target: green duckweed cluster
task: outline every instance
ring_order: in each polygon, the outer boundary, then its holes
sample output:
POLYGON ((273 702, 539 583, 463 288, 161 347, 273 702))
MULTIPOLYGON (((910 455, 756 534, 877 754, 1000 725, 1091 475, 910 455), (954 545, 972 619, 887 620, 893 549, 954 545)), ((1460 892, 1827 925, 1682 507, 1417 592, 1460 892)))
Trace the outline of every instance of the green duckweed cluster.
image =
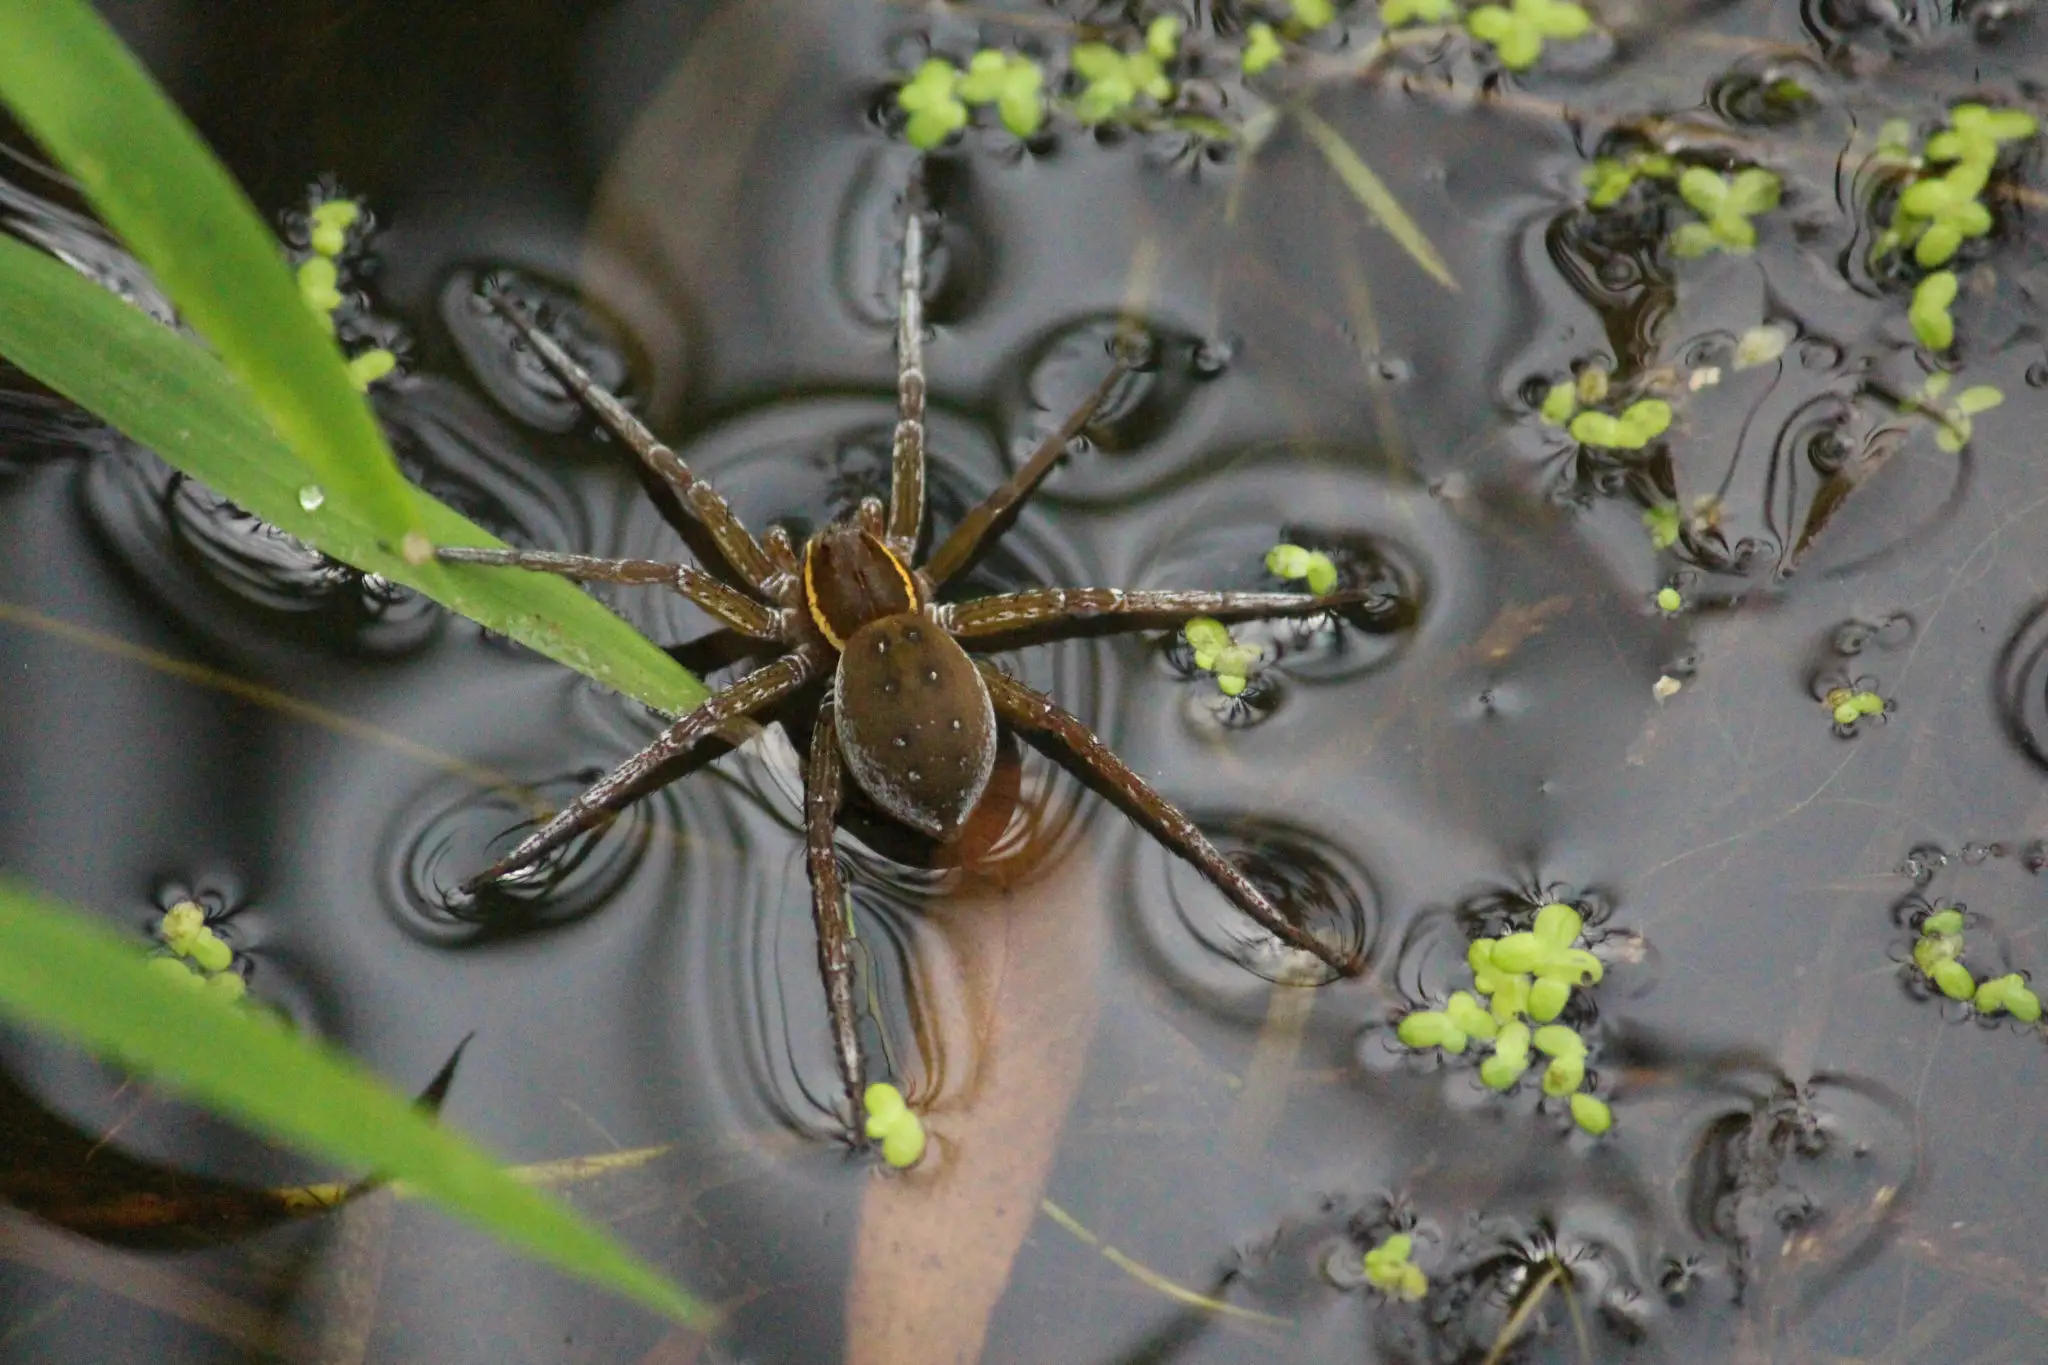
POLYGON ((1867 688, 1843 686, 1828 689, 1822 698, 1822 704, 1828 711, 1835 727, 1841 733, 1853 733, 1861 720, 1870 717, 1884 717, 1889 713, 1890 703, 1874 690, 1867 688))
MULTIPOLYGON (((1472 38, 1491 47, 1501 66, 1512 71, 1528 70, 1539 61, 1546 41, 1571 41, 1593 31, 1593 17, 1584 7, 1569 0, 1512 0, 1506 5, 1490 3, 1477 6, 1463 17, 1463 27, 1472 38)), ((1390 30, 1422 24, 1445 25, 1458 21, 1461 9, 1456 0, 1381 0, 1379 10, 1382 24, 1390 30)))
POLYGON ((164 976, 227 1003, 239 1002, 246 994, 246 980, 233 969, 233 950, 206 922, 204 909, 192 900, 180 900, 162 915, 157 932, 169 953, 150 958, 151 968, 164 976))
POLYGON ((986 48, 972 53, 964 69, 940 55, 927 59, 897 89, 896 104, 906 114, 905 137, 919 149, 936 148, 970 123, 970 108, 991 108, 1004 128, 1019 137, 1033 137, 1045 127, 1050 114, 1060 111, 1086 127, 1157 112, 1171 103, 1177 89, 1168 69, 1179 53, 1184 21, 1174 15, 1152 19, 1138 43, 1129 47, 1093 40, 1075 44, 1064 60, 1080 88, 1070 98, 1056 94, 1058 72, 1032 56, 1006 49, 986 48))
POLYGON ((1540 1088, 1550 1098, 1567 1100, 1574 1122, 1596 1137, 1611 1128, 1612 1112, 1603 1100, 1583 1090, 1588 1047, 1574 1029, 1557 1022, 1575 989, 1597 985, 1605 972, 1598 958, 1579 944, 1584 919, 1573 906, 1554 901, 1538 909, 1531 929, 1472 941, 1466 957, 1473 974, 1473 991, 1453 991, 1442 1010, 1412 1010, 1397 1024, 1397 1037, 1410 1049, 1438 1048, 1460 1056, 1475 1042, 1491 1045, 1489 1053, 1478 1066, 1481 1083, 1500 1093, 1514 1088, 1540 1054, 1544 1059, 1540 1088))
MULTIPOLYGON (((338 198, 315 203, 308 214, 310 254, 295 268, 301 299, 332 331, 335 327, 335 315, 346 299, 340 290, 339 260, 350 244, 350 234, 362 220, 361 205, 353 200, 338 198)), ((349 374, 357 389, 363 391, 396 369, 396 355, 384 347, 370 347, 347 360, 349 374)))
POLYGON ((1680 257, 1696 257, 1717 251, 1745 255, 1754 249, 1758 232, 1752 218, 1779 205, 1783 185, 1776 173, 1757 167, 1747 167, 1728 176, 1698 165, 1684 169, 1677 180, 1680 197, 1701 216, 1700 221, 1681 224, 1670 239, 1673 252, 1680 257))
POLYGON ((1367 1281, 1390 1296, 1408 1302, 1420 1301, 1427 1294, 1428 1281, 1424 1272, 1410 1260, 1413 1239, 1408 1233, 1393 1233, 1365 1253, 1363 1260, 1364 1274, 1367 1281))
MULTIPOLYGON (((1932 134, 1917 153, 1912 147, 1912 127, 1898 120, 1881 129, 1873 161, 1901 168, 1903 177, 1890 220, 1874 239, 1869 255, 1874 267, 1895 254, 1908 254, 1913 265, 1928 272, 1914 285, 1907 318, 1916 340, 1930 351, 1944 352, 1956 343, 1956 326, 1951 310, 1961 286, 1949 264, 1967 241, 1987 236, 1995 222, 1984 196, 2006 147, 2036 137, 2040 122, 2029 112, 1967 102, 1950 109, 1946 126, 1932 134)), ((1971 437, 1971 417, 2003 402, 2003 394, 1993 386, 1973 386, 1962 391, 1953 404, 1941 404, 1951 376, 1938 370, 1907 407, 1937 417, 1936 443, 1945 451, 1959 452, 1971 437)))
POLYGON ((1620 156, 1598 158, 1582 171, 1582 182, 1588 190, 1587 205, 1595 210, 1609 208, 1619 203, 1639 179, 1670 181, 1676 179, 1680 171, 1680 164, 1672 156, 1642 149, 1634 149, 1620 156))
POLYGON ((1641 521, 1654 548, 1660 550, 1669 548, 1677 542, 1680 535, 1682 522, 1680 510, 1675 502, 1659 502, 1642 511, 1641 521))
POLYGON ((1674 254, 1687 259, 1712 253, 1749 254, 1758 241, 1755 217, 1778 206, 1783 192, 1780 176, 1759 166, 1741 167, 1729 175, 1700 165, 1685 166, 1671 155, 1638 147, 1615 156, 1597 158, 1581 172, 1589 209, 1602 210, 1616 207, 1639 181, 1672 183, 1682 201, 1700 217, 1677 226, 1669 241, 1674 254))
MULTIPOLYGON (((969 126, 974 109, 991 109, 1002 126, 1018 137, 1034 137, 1057 114, 1089 127, 1119 121, 1142 123, 1171 113, 1179 89, 1186 21, 1175 15, 1161 15, 1121 39, 1092 38, 1041 58, 1010 49, 983 48, 970 55, 964 67, 936 54, 900 79, 894 102, 906 117, 903 134, 913 146, 929 151, 969 126)), ((1378 16, 1387 30, 1422 24, 1448 25, 1460 22, 1473 39, 1490 47, 1503 67, 1518 71, 1535 66, 1547 41, 1573 40, 1593 30, 1591 13, 1571 0, 1512 0, 1507 4, 1482 4, 1465 14, 1457 0, 1381 0, 1378 16)), ((1218 55, 1252 78, 1282 64, 1294 44, 1338 23, 1336 0, 1269 0, 1239 35, 1210 34, 1202 44, 1198 64, 1212 72, 1218 55)), ((1190 130, 1229 137, 1231 130, 1211 118, 1191 114, 1171 121, 1190 130)))
POLYGON ((2038 132, 2038 121, 2028 112, 1967 103, 1951 109, 1947 127, 1930 136, 1918 156, 1910 148, 1910 128, 1902 123, 1889 124, 1880 132, 1879 155, 1908 167, 1913 175, 1900 191, 1891 220, 1873 242, 1870 256, 1874 262, 1893 252, 1910 249, 1914 262, 1926 270, 1948 263, 1965 241, 1988 234, 1994 221, 1982 197, 2005 145, 2029 139, 2038 132))
POLYGON ((1196 669, 1214 674, 1219 690, 1226 696, 1236 697, 1244 692, 1253 671, 1264 656, 1259 646, 1237 643, 1224 623, 1209 617, 1194 617, 1183 625, 1183 634, 1193 653, 1193 661, 1196 669))
POLYGON ((1970 1004, 1978 1013, 1990 1015, 2002 1012, 2023 1023, 2033 1024, 2041 1020, 2041 1001, 2020 973, 2012 973, 1979 981, 1963 961, 1965 917, 1961 906, 1952 906, 1929 913, 1921 923, 1912 951, 1913 966, 1947 999, 1970 1004))
POLYGON ((1547 40, 1568 41, 1584 36, 1592 29, 1592 17, 1583 7, 1568 0, 1511 0, 1511 5, 1486 4, 1473 9, 1464 20, 1467 31, 1476 39, 1492 46, 1500 63, 1509 70, 1520 71, 1535 66, 1547 40))
POLYGON ((1337 588, 1339 576, 1335 563, 1327 554, 1283 542, 1270 549, 1265 558, 1266 569, 1277 577, 1303 582, 1310 592, 1317 595, 1329 594, 1337 588))
POLYGON ((927 1144, 926 1133, 921 1120, 895 1085, 884 1082, 869 1085, 863 1093, 866 1136, 880 1143, 884 1161, 893 1168, 905 1169, 914 1165, 922 1158, 927 1144))
POLYGON ((1919 394, 1909 401, 1908 407, 1932 418, 1936 424, 1935 441, 1946 452, 1958 452, 1973 439, 1973 416, 2000 406, 2004 400, 2002 391, 1991 385, 1971 386, 1960 391, 1951 402, 1944 402, 1953 377, 1943 370, 1928 375, 1919 394))
POLYGON ((1642 450, 1670 427, 1674 413, 1669 403, 1655 398, 1638 399, 1617 413, 1600 410, 1596 405, 1606 402, 1610 393, 1608 371, 1595 365, 1583 369, 1574 379, 1556 382, 1547 390, 1538 414, 1549 425, 1563 427, 1581 444, 1600 449, 1642 450))

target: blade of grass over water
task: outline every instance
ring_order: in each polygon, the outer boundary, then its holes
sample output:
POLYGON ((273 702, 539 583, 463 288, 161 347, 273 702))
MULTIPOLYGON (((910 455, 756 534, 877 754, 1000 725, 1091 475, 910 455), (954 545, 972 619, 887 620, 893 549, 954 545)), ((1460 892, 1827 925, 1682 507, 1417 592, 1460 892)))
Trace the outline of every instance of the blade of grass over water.
MULTIPOLYGON (((215 357, 41 252, 0 234, 0 354, 248 511, 338 559, 421 590, 445 605, 658 710, 679 715, 709 695, 701 683, 624 621, 571 582, 547 575, 459 566, 426 570, 407 562, 353 488, 328 486, 279 436, 242 386, 215 357), (300 490, 319 483, 325 496, 315 511, 301 505, 300 490)), ((492 545, 500 542, 424 492, 408 489, 425 532, 437 543, 492 545)))
MULTIPOLYGON (((189 323, 214 346, 274 426, 328 492, 344 491, 370 527, 395 551, 409 533, 431 535, 363 398, 350 381, 334 339, 303 301, 274 238, 234 181, 144 69, 83 0, 37 0, 0 5, 0 97, 81 187, 103 219, 142 260, 189 323)), ((414 541, 413 558, 428 548, 414 541)))
POLYGON ((1460 289, 1450 269, 1423 231, 1386 186, 1337 131, 1308 108, 1304 107, 1295 110, 1305 131, 1352 194, 1425 272, 1453 293, 1460 289))
POLYGON ((710 1326, 715 1314, 565 1206, 513 1178, 480 1148, 431 1120, 360 1065, 339 1052, 293 1033, 253 1008, 224 1004, 152 972, 136 948, 79 912, 14 883, 0 881, 0 1012, 60 1034, 98 1056, 145 1072, 153 1084, 173 1089, 308 1152, 406 1182, 447 1210, 530 1254, 692 1326, 710 1326))

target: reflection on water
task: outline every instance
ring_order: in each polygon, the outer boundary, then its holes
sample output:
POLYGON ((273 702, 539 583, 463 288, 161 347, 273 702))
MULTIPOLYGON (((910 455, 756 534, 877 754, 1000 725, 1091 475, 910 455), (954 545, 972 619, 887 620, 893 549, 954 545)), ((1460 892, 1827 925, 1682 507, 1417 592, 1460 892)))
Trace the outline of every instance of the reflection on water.
MULTIPOLYGON (((1914 275, 1868 252, 1899 196, 1901 171, 1872 159, 1874 128, 1906 118, 1923 135, 1962 97, 2038 105, 2039 31, 2007 8, 1832 2, 1600 17, 1622 27, 1560 66, 1481 93, 1469 43, 1418 45, 1400 78, 1323 91, 1319 110, 1409 208, 1462 285, 1443 291, 1369 221, 1286 122, 1258 148, 1212 160, 1183 133, 975 137, 933 161, 931 519, 942 534, 1095 382, 1110 346, 1143 362, 964 590, 970 596, 1040 585, 1273 588, 1263 556, 1280 541, 1326 552, 1376 597, 1335 618, 1245 627, 1267 666, 1235 701, 1191 667, 1176 633, 1031 644, 1000 657, 1094 726, 1284 909, 1366 955, 1363 979, 1301 986, 1297 964, 1077 780, 1019 745, 1006 748, 983 823, 963 849, 935 849, 856 804, 841 848, 869 1050, 962 1125, 987 1074, 950 919, 965 904, 1027 909, 1056 869, 1099 919, 1099 961, 1034 965, 1099 980, 1101 1009, 1045 1190, 1099 1245, 1041 1221, 997 1288, 929 1272, 938 1311, 981 1294, 990 1361, 1510 1361, 1872 1358, 1941 1323, 1956 1358, 2032 1358, 2040 1032, 1930 990, 1911 960, 1917 926, 1961 906, 1979 978, 2047 970, 2048 610, 2036 433, 2048 413, 2038 144, 1999 164, 1994 229, 1961 256, 1957 385, 1997 385, 1959 453, 1924 399, 1935 358, 1905 323, 1914 275), (1616 1127, 1601 1140, 1578 1132, 1531 1080, 1496 1096, 1465 1066, 1395 1041, 1403 1011, 1465 987, 1472 939, 1522 929, 1552 899, 1574 904, 1608 975, 1566 1021, 1598 1037, 1593 1065, 1616 1127), (1668 183, 1590 210, 1580 175, 1593 155, 1769 167, 1786 182, 1756 252, 1681 259, 1668 238, 1691 214, 1668 183), (1659 399, 1675 421, 1643 448, 1594 447, 1540 411, 1554 385, 1659 399), (1401 1304, 1368 1287, 1361 1257, 1395 1232, 1412 1238, 1432 1290, 1401 1304), (1840 743, 1816 701, 1838 687, 1872 688, 1895 709, 1840 743), (1217 1316, 1136 1276, 1099 1247, 1195 1293, 1286 1321, 1217 1316)), ((0 395, 0 596, 162 653, 200 661, 411 742, 389 745, 8 618, 1 862, 108 913, 138 938, 174 882, 215 899, 253 995, 414 1089, 472 1032, 448 1111, 455 1122, 523 1161, 672 1143, 671 1155, 578 1190, 578 1202, 730 1312, 727 1346, 740 1359, 836 1359, 855 1227, 874 1176, 835 1142, 835 1085, 793 798, 807 713, 565 850, 529 881, 468 899, 454 888, 590 774, 631 751, 658 720, 279 535, 9 374, 0 395)), ((366 286, 417 341, 376 406, 412 475, 477 520, 524 545, 676 558, 690 548, 546 372, 475 299, 486 275, 540 307, 754 527, 801 536, 886 486, 899 200, 908 154, 871 115, 903 53, 999 42, 1011 31, 963 12, 629 2, 593 18, 570 7, 352 11, 339 28, 277 12, 143 37, 262 205, 290 204, 331 168, 375 202, 385 228, 366 286)), ((372 1357, 690 1358, 651 1323, 461 1233, 401 1211, 385 1252, 372 1357)), ((13 1151, 110 1153, 244 1181, 331 1174, 290 1163, 108 1070, 16 1034, 5 1041, 13 1151)), ((242 1359, 232 1314, 158 1313, 142 1274, 23 1253, 0 1360, 242 1359)), ((167 1268, 264 1314, 340 1262, 331 1224, 251 1234, 167 1268)), ((107 238, 38 197, 0 197, 0 217, 169 317, 107 238)), ((600 589, 652 636, 729 681, 749 661, 674 594, 600 589)))

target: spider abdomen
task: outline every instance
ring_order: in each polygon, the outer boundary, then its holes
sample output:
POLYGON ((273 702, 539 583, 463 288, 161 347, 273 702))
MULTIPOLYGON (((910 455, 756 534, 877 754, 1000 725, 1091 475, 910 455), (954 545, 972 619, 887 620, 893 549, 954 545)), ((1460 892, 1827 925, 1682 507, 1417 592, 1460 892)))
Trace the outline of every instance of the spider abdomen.
POLYGON ((847 638, 834 677, 834 699, 841 752, 854 781, 891 817, 936 839, 953 838, 983 794, 995 763, 996 727, 991 699, 978 671, 962 647, 936 623, 920 615, 905 613, 870 621, 847 638))

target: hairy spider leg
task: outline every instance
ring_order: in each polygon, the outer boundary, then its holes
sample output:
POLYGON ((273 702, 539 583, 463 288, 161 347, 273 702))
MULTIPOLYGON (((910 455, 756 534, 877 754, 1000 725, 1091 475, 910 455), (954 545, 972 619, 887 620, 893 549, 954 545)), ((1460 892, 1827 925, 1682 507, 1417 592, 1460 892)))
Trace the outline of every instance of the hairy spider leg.
POLYGON ((1016 473, 964 516, 919 570, 924 580, 928 599, 971 563, 985 541, 1001 534, 1013 509, 1034 490, 1128 372, 1128 364, 1120 357, 1106 376, 1016 473))
POLYGON ((1356 953, 1346 954, 1286 919, 1255 885, 1207 840, 1195 823, 1133 771, 1081 721, 1043 694, 977 659, 997 716, 1041 744, 1048 740, 1111 791, 1131 816, 1172 852, 1189 862, 1258 924, 1290 946, 1307 951, 1343 975, 1357 975, 1363 965, 1356 953))
POLYGON ((786 578, 720 495, 692 473, 678 455, 659 440, 617 398, 603 388, 511 299, 500 292, 492 294, 493 305, 518 329, 525 340, 586 407, 670 488, 681 504, 698 517, 733 570, 757 592, 778 601, 787 585, 786 578))
POLYGON ((836 1062, 849 1103, 849 1124, 858 1132, 866 1070, 854 999, 854 977, 842 881, 834 846, 837 818, 843 796, 843 768, 834 710, 829 701, 820 707, 813 727, 805 779, 805 823, 808 867, 820 973, 825 987, 836 1062))
POLYGON ((1098 588, 1046 588, 1003 594, 935 607, 935 615, 942 627, 963 640, 1064 626, 1083 627, 1108 618, 1124 617, 1111 630, 1137 630, 1164 622, 1178 622, 1197 615, 1240 620, 1311 615, 1381 596, 1372 589, 1348 589, 1321 596, 1297 593, 1184 590, 1129 591, 1098 588))
POLYGON ((787 636, 783 611, 763 605, 691 565, 638 559, 609 559, 572 553, 495 548, 438 546, 437 555, 443 561, 512 567, 554 574, 581 581, 597 581, 631 585, 658 585, 670 587, 737 632, 756 639, 782 642, 787 636))
POLYGON ((629 803, 667 784, 669 766, 727 723, 787 697, 816 675, 825 661, 822 648, 806 646, 781 657, 719 691, 670 726, 645 747, 560 810, 498 862, 464 882, 462 890, 472 893, 494 880, 531 865, 580 834, 606 820, 629 803))
POLYGON ((925 438, 926 379, 923 366, 923 325, 922 304, 924 239, 921 161, 906 190, 906 216, 901 266, 897 339, 899 416, 894 430, 887 535, 888 546, 907 563, 913 560, 921 532, 925 505, 925 438))

